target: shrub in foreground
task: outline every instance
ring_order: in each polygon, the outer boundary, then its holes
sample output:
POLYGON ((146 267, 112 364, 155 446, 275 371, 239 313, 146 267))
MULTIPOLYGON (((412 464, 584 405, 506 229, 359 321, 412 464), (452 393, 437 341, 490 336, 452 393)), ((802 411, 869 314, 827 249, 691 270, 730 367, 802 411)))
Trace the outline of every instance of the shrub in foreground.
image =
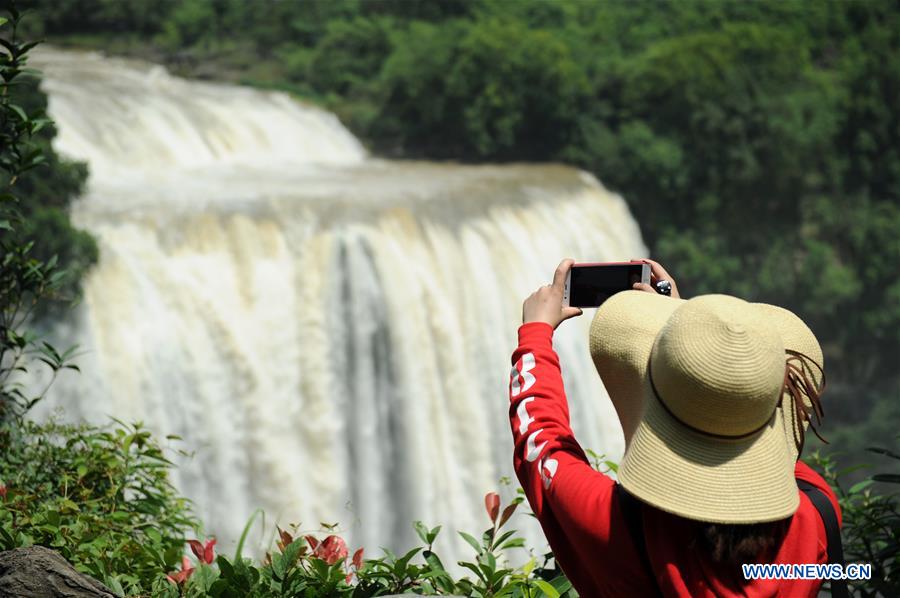
POLYGON ((479 537, 459 532, 475 553, 472 560, 457 563, 467 574, 463 577, 453 576, 433 547, 441 527, 429 528, 420 522, 413 524, 423 545, 398 556, 387 549, 379 558, 367 558, 363 547, 351 552, 342 538, 330 531, 317 535, 279 529, 274 549, 259 562, 242 556, 243 538, 233 558, 216 553, 215 539, 195 540, 201 527, 191 513, 189 501, 179 496, 168 479, 173 464, 155 439, 140 424, 103 427, 21 421, 0 428, 0 551, 37 544, 56 550, 82 572, 89 574, 123 596, 212 596, 216 597, 271 596, 375 596, 406 592, 415 594, 526 597, 575 595, 569 583, 557 569, 548 568, 549 554, 540 567, 535 556, 520 567, 509 565, 508 551, 524 548, 524 540, 505 527, 522 500, 521 495, 503 508, 497 493, 489 493, 484 499, 490 526, 479 537))
POLYGON ((43 424, 20 420, 17 426, 0 426, 0 550, 38 544, 58 551, 80 571, 93 576, 121 594, 138 594, 146 592, 162 571, 170 571, 181 558, 187 536, 197 531, 198 523, 190 513, 188 501, 178 495, 167 477, 171 463, 151 435, 139 425, 101 428, 84 425, 43 424))
MULTIPOLYGON (((876 474, 845 489, 841 477, 854 470, 868 466, 860 465, 839 470, 833 456, 820 456, 817 452, 810 459, 836 493, 840 503, 843 522, 842 533, 845 561, 849 563, 870 563, 872 567, 872 578, 863 582, 848 582, 857 596, 900 596, 900 503, 897 492, 876 492, 879 484, 900 484, 900 472, 884 472, 876 474)), ((870 447, 869 452, 900 462, 900 453, 884 448, 870 447)))
POLYGON ((363 547, 351 554, 343 538, 332 533, 321 539, 309 534, 296 536, 290 531, 278 530, 277 550, 267 554, 260 564, 240 556, 240 549, 233 559, 214 553, 214 540, 203 543, 195 540, 189 542, 195 558, 184 557, 181 567, 153 583, 152 594, 174 598, 178 596, 251 597, 293 596, 311 598, 331 596, 356 597, 409 593, 427 595, 506 596, 517 598, 577 596, 568 581, 557 569, 539 568, 534 557, 521 567, 510 566, 506 551, 525 546, 514 530, 502 530, 522 500, 521 496, 501 510, 500 498, 495 492, 485 496, 485 506, 492 525, 477 538, 463 532, 459 534, 474 550, 474 559, 457 563, 472 574, 457 579, 448 571, 433 546, 441 527, 429 528, 420 522, 413 524, 423 544, 399 556, 384 548, 384 556, 365 560, 363 547))

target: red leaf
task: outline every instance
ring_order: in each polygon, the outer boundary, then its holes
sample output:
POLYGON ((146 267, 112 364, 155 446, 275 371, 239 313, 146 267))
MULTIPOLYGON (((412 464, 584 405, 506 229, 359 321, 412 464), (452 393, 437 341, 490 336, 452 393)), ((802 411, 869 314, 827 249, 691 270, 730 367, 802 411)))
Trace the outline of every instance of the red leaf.
POLYGON ((354 568, 359 569, 362 565, 364 550, 364 548, 359 548, 354 554, 352 558, 352 563, 354 568))
POLYGON ((182 570, 177 572, 171 572, 166 576, 169 581, 177 585, 181 584, 188 580, 194 571, 195 570, 191 566, 190 560, 187 556, 183 556, 182 561, 182 570))
POLYGON ((486 510, 492 522, 495 522, 499 513, 500 502, 500 498, 498 494, 494 492, 486 493, 485 500, 485 504, 486 510))
POLYGON ((318 540, 314 537, 310 535, 306 535, 305 539, 309 545, 312 550, 315 551, 318 545, 318 540))
POLYGON ((0 484, 0 499, 1 499, 5 500, 7 495, 7 488, 4 484, 0 484))
POLYGON ((215 557, 215 553, 214 549, 217 539, 213 538, 208 541, 204 547, 202 560, 207 564, 213 564, 215 557))
POLYGON ((204 549, 202 544, 197 540, 188 540, 188 544, 190 545, 192 551, 197 558, 202 561, 203 559, 204 549))
POLYGON ((348 554, 348 550, 343 539, 335 535, 328 535, 317 549, 315 556, 324 560, 327 564, 332 565, 341 559, 346 558, 348 554))
POLYGON ((280 549, 283 551, 285 547, 292 543, 293 539, 292 535, 288 532, 283 530, 276 526, 279 533, 280 539, 278 543, 280 549))
POLYGON ((518 504, 514 502, 506 507, 503 511, 499 522, 498 527, 502 527, 509 519, 517 508, 518 504))

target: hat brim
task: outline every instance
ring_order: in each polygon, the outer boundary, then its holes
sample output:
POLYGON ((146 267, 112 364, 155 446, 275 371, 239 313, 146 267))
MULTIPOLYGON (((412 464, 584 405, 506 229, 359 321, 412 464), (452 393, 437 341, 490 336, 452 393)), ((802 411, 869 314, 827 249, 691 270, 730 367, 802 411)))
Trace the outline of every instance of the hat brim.
POLYGON ((618 471, 618 479, 626 490, 640 499, 664 511, 695 520, 734 524, 773 521, 785 518, 794 513, 799 504, 798 490, 793 474, 781 421, 773 417, 761 431, 751 437, 726 441, 693 431, 674 419, 659 402, 647 384, 644 393, 644 413, 618 471))

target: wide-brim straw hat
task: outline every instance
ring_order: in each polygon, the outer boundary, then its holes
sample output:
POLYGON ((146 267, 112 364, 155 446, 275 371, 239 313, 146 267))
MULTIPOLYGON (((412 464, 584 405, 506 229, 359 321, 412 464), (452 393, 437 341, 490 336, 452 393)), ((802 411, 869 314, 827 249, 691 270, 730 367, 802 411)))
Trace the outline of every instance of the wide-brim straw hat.
POLYGON ((793 476, 797 431, 805 423, 790 409, 778 409, 785 377, 786 345, 798 346, 796 350, 821 364, 821 353, 815 338, 801 320, 786 310, 721 295, 711 295, 684 301, 638 291, 625 291, 607 300, 597 313, 591 328, 591 353, 620 418, 628 447, 619 470, 619 479, 626 490, 656 507, 692 519, 725 523, 748 523, 778 520, 791 515, 798 505, 797 488, 793 476))

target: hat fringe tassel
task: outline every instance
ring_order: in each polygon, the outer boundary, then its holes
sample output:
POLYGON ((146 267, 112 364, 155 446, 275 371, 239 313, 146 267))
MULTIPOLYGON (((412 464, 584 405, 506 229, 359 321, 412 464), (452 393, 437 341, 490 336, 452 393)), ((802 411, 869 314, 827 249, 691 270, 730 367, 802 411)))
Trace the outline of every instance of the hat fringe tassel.
POLYGON ((793 401, 794 419, 796 427, 795 440, 797 444, 798 454, 802 451, 805 441, 805 432, 803 422, 807 422, 811 430, 823 443, 828 444, 816 428, 821 425, 824 414, 820 398, 825 389, 825 376, 823 368, 808 356, 798 351, 785 350, 790 355, 786 360, 784 389, 791 394, 793 401), (812 371, 808 364, 812 364, 821 372, 822 384, 817 386, 810 375, 812 371), (802 399, 805 395, 809 400, 810 406, 802 399), (815 415, 815 424, 812 422, 815 415))

